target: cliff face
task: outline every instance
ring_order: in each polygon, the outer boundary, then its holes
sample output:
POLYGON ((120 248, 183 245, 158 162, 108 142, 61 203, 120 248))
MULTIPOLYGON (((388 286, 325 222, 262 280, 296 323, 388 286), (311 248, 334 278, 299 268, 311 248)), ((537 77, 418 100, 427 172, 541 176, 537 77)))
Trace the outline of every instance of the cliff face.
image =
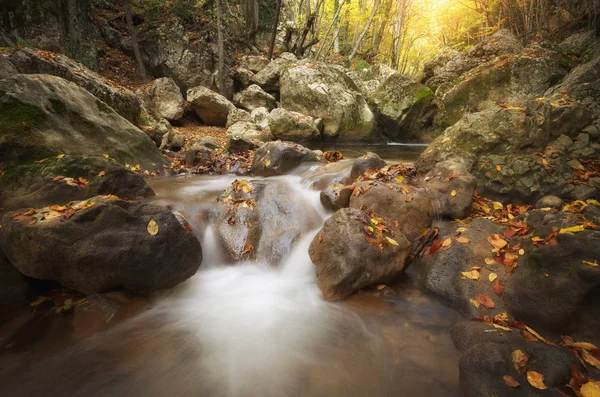
POLYGON ((0 6, 0 44, 34 47, 64 54, 84 64, 95 71, 98 66, 97 53, 95 41, 99 36, 90 16, 92 0, 3 0, 0 6))

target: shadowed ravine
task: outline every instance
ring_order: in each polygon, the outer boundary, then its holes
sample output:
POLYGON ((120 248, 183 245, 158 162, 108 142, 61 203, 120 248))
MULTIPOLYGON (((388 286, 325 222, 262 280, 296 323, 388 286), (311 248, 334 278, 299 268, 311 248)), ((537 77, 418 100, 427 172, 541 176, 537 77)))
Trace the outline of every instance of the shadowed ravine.
MULTIPOLYGON (((308 246, 318 229, 307 230, 277 269, 255 262, 226 265, 211 221, 216 197, 235 178, 225 176, 160 179, 151 181, 159 202, 183 213, 190 221, 202 242, 204 259, 201 270, 188 281, 156 298, 152 308, 109 330, 78 341, 73 337, 77 332, 76 326, 64 323, 50 328, 61 330, 15 342, 11 350, 10 369, 0 372, 8 396, 128 396, 132 395, 155 396, 342 396, 394 395, 405 396, 458 396, 458 353, 450 342, 449 329, 458 316, 438 301, 419 292, 405 279, 393 287, 397 295, 387 298, 361 294, 341 303, 326 303, 316 286, 313 266, 308 256, 308 246), (39 347, 49 343, 63 345, 65 350, 49 353, 39 347)), ((324 176, 320 172, 306 169, 302 175, 290 175, 282 179, 303 207, 313 206, 324 220, 328 216, 319 203, 318 192, 307 187, 324 176)))

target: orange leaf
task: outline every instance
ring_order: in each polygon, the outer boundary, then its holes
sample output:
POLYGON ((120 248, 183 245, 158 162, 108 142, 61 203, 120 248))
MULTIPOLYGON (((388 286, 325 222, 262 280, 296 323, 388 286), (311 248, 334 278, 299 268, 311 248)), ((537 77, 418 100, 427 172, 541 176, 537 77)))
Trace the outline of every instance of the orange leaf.
POLYGON ((527 374, 527 379, 530 384, 535 388, 541 390, 546 390, 547 388, 544 382, 544 376, 541 374, 537 372, 533 371, 528 371, 527 374))
POLYGON ((488 236, 488 242, 493 246, 498 249, 501 249, 507 246, 508 243, 499 235, 497 234, 493 234, 490 236, 488 236))
POLYGON ((481 294, 478 294, 477 299, 478 302, 482 305, 486 307, 491 309, 495 307, 495 305, 493 301, 489 296, 481 294))
POLYGON ((510 387, 511 387, 515 388, 520 386, 520 384, 516 379, 511 376, 505 375, 503 378, 506 385, 507 385, 510 387))
POLYGON ((519 349, 513 351, 511 355, 513 364, 515 369, 520 373, 523 373, 528 363, 529 359, 528 355, 526 353, 519 349))
POLYGON ((244 245, 244 249, 243 253, 247 253, 253 249, 253 245, 247 243, 244 245))
POLYGON ((105 171, 100 171, 98 174, 99 177, 101 177, 105 175, 105 171))
POLYGON ((494 291, 497 295, 501 295, 503 291, 504 287, 503 283, 498 278, 494 280, 493 287, 494 291))
POLYGON ((469 239, 465 237, 459 236, 460 237, 456 237, 456 241, 462 244, 465 244, 469 243, 470 240, 469 239))

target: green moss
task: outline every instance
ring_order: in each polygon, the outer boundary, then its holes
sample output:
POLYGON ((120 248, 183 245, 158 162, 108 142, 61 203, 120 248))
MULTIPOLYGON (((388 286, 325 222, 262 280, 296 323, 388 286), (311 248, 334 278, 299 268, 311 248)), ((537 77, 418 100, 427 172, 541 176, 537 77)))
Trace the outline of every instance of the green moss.
POLYGON ((426 86, 422 85, 424 86, 419 87, 415 95, 416 97, 416 102, 419 102, 426 99, 430 98, 434 95, 432 90, 426 86))
POLYGON ((37 126, 43 123, 46 119, 46 114, 42 109, 34 105, 22 102, 13 97, 0 101, 0 129, 4 134, 8 133, 21 131, 23 128, 23 122, 30 126, 37 126))

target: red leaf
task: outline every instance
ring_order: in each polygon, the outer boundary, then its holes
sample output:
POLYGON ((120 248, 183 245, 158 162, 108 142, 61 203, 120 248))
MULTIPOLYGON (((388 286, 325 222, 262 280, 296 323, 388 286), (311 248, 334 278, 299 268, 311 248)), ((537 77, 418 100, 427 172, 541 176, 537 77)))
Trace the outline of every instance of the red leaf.
POLYGON ((482 305, 486 307, 491 309, 495 307, 495 305, 493 301, 489 296, 481 294, 478 294, 477 299, 478 302, 482 305))
POLYGON ((498 278, 494 281, 493 286, 494 291, 497 295, 501 295, 503 291, 504 287, 504 286, 500 280, 498 278))

